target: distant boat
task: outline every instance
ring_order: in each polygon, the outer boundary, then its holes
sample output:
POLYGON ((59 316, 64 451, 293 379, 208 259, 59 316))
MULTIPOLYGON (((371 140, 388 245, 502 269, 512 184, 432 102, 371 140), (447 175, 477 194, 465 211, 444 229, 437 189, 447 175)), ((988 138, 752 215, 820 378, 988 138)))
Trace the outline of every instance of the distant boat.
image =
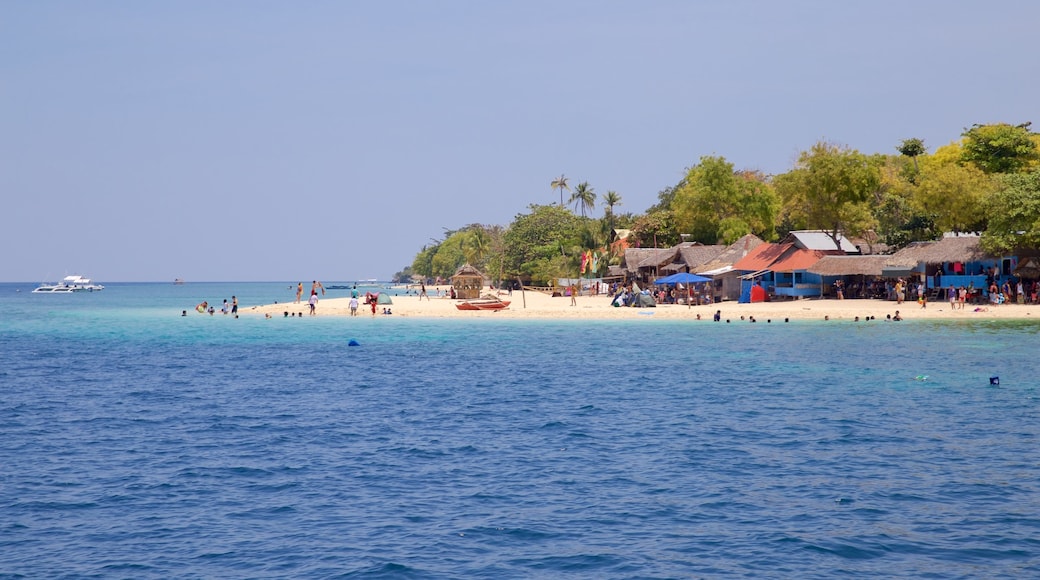
POLYGON ((176 285, 182 285, 184 284, 184 280, 180 278, 176 278, 173 283, 176 285))
POLYGON ((64 278, 61 282, 52 285, 42 284, 31 292, 36 293, 62 293, 85 292, 90 292, 103 290, 104 286, 99 284, 95 284, 88 278, 77 275, 71 275, 64 278))

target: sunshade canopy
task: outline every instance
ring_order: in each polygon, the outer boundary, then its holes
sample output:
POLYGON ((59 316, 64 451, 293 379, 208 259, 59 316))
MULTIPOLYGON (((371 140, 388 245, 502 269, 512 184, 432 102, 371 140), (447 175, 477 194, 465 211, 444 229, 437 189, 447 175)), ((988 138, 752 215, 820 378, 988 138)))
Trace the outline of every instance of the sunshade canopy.
POLYGON ((706 277, 684 272, 682 272, 656 279, 654 283, 659 285, 684 284, 699 283, 711 281, 711 279, 706 277))

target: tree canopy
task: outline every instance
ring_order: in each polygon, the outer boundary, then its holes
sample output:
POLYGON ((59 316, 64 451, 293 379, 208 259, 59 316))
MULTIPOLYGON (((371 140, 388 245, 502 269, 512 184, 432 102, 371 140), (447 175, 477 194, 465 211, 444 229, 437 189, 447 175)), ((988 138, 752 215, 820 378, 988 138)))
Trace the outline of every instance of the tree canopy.
POLYGON ((547 281, 550 277, 567 273, 552 274, 554 270, 566 262, 568 248, 576 245, 581 227, 581 220, 566 208, 556 205, 543 205, 531 204, 530 213, 517 215, 504 236, 505 248, 504 267, 508 274, 522 274, 541 281, 547 281))
POLYGON ((748 171, 736 172, 732 164, 723 157, 705 156, 700 159, 700 163, 689 170, 683 183, 677 189, 671 203, 676 229, 692 235, 693 240, 707 244, 730 243, 750 232, 767 239, 772 239, 776 219, 780 206, 780 201, 773 188, 760 173, 748 171))
POLYGON ((1027 173, 1009 174, 999 177, 997 190, 989 199, 987 204, 988 226, 980 241, 984 250, 997 254, 1024 249, 1040 249, 1040 169, 1035 169, 1027 173))
POLYGON ((1039 159, 1037 144, 1034 140, 1029 128, 1031 123, 1012 125, 1005 123, 986 125, 976 124, 964 131, 963 159, 974 164, 985 173, 1012 173, 1024 170, 1039 159))
POLYGON ((874 223, 868 203, 880 186, 880 172, 867 156, 848 148, 818 141, 809 151, 801 154, 793 170, 776 178, 775 185, 783 200, 783 211, 794 227, 824 230, 837 243, 840 234, 847 236, 857 235, 873 227, 874 223))

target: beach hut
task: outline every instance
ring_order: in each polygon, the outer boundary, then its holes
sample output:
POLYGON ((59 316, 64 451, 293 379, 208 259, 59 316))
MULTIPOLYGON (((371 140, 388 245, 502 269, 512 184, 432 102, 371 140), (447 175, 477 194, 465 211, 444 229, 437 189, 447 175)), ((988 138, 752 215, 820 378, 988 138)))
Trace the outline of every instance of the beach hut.
POLYGON ((925 282, 927 288, 970 287, 985 289, 990 278, 1000 281, 1001 276, 1012 276, 1013 258, 1002 259, 989 254, 981 249, 979 235, 948 234, 938 241, 914 242, 892 255, 890 264, 904 265, 902 270, 886 269, 885 276, 913 274, 919 277, 918 281, 925 282), (912 267, 905 267, 911 263, 912 267))
POLYGON ((833 255, 826 255, 815 264, 806 270, 821 277, 821 293, 826 296, 833 287, 837 280, 842 280, 846 288, 845 297, 850 298, 866 298, 877 297, 884 298, 884 292, 878 295, 876 291, 878 286, 873 282, 881 277, 885 268, 891 266, 891 256, 875 255, 853 255, 849 256, 833 255))
POLYGON ((725 248, 708 261, 701 264, 690 271, 699 275, 713 278, 713 301, 738 300, 741 293, 741 272, 734 269, 734 265, 765 242, 753 234, 747 234, 725 248))
POLYGON ((451 278, 452 285, 456 293, 456 297, 460 299, 475 299, 480 297, 480 293, 484 284, 484 275, 474 267, 467 263, 459 268, 451 278))

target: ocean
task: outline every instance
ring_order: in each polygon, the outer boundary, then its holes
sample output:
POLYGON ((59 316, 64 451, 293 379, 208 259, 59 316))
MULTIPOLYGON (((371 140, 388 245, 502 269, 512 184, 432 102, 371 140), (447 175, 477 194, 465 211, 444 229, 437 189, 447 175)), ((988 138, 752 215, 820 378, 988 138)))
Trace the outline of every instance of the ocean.
POLYGON ((587 321, 424 319, 403 317, 275 318, 196 315, 194 304, 238 297, 243 306, 294 299, 290 283, 107 284, 103 292, 60 296, 30 294, 33 284, 0 284, 0 578, 631 578, 1040 577, 1039 323, 1018 321, 723 324, 661 320, 587 321))

